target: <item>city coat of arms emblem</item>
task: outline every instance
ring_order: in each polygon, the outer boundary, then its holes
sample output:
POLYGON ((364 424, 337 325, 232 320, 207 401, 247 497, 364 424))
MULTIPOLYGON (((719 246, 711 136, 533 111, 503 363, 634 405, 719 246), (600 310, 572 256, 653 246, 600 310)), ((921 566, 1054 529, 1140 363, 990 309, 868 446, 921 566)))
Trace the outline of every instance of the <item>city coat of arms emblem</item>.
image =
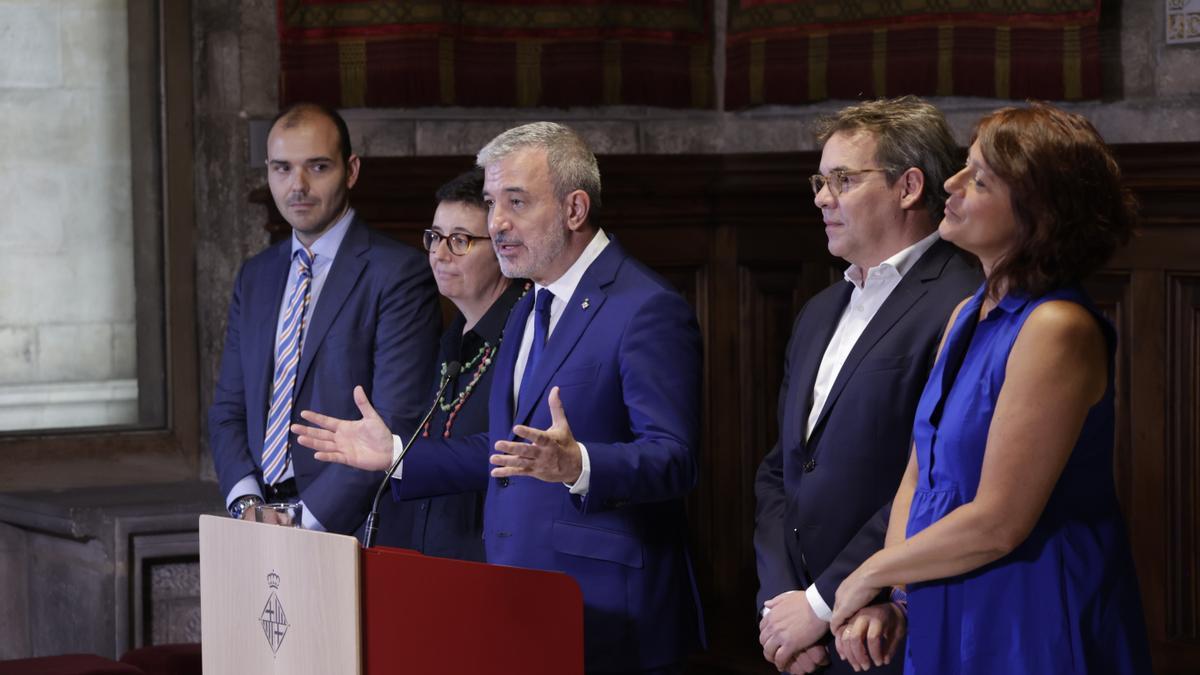
POLYGON ((280 588, 281 578, 274 570, 267 575, 267 583, 271 592, 259 618, 265 636, 272 650, 273 654, 277 654, 279 648, 287 632, 289 625, 285 612, 276 592, 280 588))

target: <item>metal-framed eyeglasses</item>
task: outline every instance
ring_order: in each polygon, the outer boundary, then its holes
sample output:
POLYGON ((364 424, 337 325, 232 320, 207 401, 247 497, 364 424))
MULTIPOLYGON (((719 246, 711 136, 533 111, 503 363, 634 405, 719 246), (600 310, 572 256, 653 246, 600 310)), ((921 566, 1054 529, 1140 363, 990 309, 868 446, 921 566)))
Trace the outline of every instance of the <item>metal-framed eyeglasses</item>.
POLYGON ((831 170, 828 175, 816 174, 810 176, 810 182, 814 195, 818 194, 822 188, 827 186, 835 198, 852 187, 854 177, 863 174, 875 172, 888 172, 887 168, 850 170, 838 169, 831 170))
POLYGON ((453 255, 460 256, 466 255, 470 250, 475 240, 490 240, 492 237, 471 235, 459 232, 443 235, 433 229, 424 229, 423 234, 423 243, 425 250, 432 253, 437 250, 442 241, 446 241, 450 251, 453 255))

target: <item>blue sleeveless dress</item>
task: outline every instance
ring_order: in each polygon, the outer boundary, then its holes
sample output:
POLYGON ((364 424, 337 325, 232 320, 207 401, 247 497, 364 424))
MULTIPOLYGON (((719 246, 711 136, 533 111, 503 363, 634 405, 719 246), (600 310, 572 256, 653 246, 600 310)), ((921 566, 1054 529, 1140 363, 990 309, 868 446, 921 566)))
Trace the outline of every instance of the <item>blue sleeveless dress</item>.
POLYGON ((914 535, 973 498, 978 488, 988 432, 1011 349, 1026 318, 1043 301, 1066 300, 1085 306, 1097 319, 1109 343, 1109 385, 1103 398, 1089 411, 1079 438, 1041 516, 1027 540, 1004 558, 959 576, 909 586, 909 631, 905 672, 926 675, 1009 673, 1059 675, 1091 673, 1147 673, 1151 669, 1142 608, 1124 522, 1117 503, 1112 467, 1114 429, 1113 366, 1116 333, 1079 288, 1062 288, 1035 299, 1010 294, 981 322, 978 318, 984 295, 982 287, 958 315, 920 401, 913 430, 920 476, 909 513, 907 536, 914 535))

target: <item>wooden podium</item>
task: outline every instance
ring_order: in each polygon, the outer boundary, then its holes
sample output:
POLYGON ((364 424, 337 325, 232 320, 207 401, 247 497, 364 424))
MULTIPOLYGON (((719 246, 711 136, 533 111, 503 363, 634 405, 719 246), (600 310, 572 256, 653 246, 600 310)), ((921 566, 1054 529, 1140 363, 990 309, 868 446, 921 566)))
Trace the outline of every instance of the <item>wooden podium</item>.
POLYGON ((368 675, 484 672, 557 675, 583 673, 582 594, 574 580, 565 574, 428 557, 412 551, 381 547, 361 550, 355 538, 210 516, 200 516, 202 650, 205 675, 235 673, 296 675, 306 673, 364 673, 368 675))

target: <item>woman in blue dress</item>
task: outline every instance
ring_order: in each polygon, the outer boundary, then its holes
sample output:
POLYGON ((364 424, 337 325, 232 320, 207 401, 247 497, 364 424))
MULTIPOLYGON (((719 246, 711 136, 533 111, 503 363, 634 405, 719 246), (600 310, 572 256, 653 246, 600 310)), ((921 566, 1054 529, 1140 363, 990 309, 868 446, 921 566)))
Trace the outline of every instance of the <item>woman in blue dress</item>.
POLYGON ((939 234, 979 258, 987 279, 982 287, 956 309, 916 414, 913 455, 895 499, 885 548, 864 562, 837 590, 832 624, 841 654, 859 670, 884 660, 901 633, 886 627, 897 611, 870 605, 883 589, 894 588, 893 600, 907 606, 906 672, 943 675, 958 673, 1142 673, 1151 671, 1144 620, 1125 527, 1115 494, 1112 466, 1114 428, 1113 369, 1116 334, 1078 285, 1129 237, 1135 217, 1133 200, 1106 145, 1086 118, 1042 104, 998 110, 979 122, 965 168, 946 182, 949 198, 939 234))

